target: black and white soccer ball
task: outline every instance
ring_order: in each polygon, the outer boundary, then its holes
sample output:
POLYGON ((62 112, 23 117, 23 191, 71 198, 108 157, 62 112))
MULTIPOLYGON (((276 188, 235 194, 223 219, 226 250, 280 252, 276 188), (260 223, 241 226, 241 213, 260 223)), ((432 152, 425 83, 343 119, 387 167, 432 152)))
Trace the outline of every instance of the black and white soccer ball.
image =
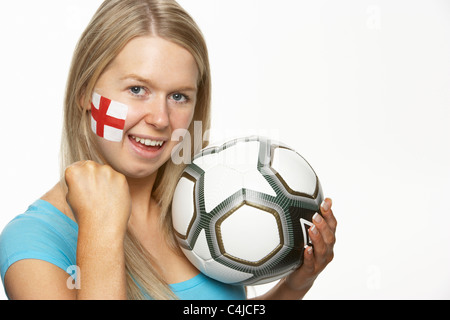
POLYGON ((307 161, 294 150, 283 144, 263 137, 253 136, 233 140, 219 146, 207 148, 201 151, 185 169, 176 187, 172 204, 172 216, 175 233, 182 250, 189 260, 204 274, 223 283, 247 285, 261 284, 281 279, 302 265, 304 248, 309 242, 308 229, 312 224, 312 216, 317 212, 324 197, 318 177, 307 161))

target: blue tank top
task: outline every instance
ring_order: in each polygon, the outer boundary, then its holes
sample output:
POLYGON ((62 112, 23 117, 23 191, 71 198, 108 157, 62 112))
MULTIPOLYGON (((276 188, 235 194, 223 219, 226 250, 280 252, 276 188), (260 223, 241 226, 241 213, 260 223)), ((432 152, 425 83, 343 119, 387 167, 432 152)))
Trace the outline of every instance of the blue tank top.
MULTIPOLYGON (((73 271, 76 264, 76 254, 78 227, 76 223, 48 202, 43 200, 36 200, 25 213, 18 216, 5 227, 0 236, 0 265, 1 277, 3 284, 6 271, 15 262, 25 259, 37 259, 51 263, 67 272, 69 276, 73 276, 73 271)), ((208 300, 240 300, 246 298, 244 287, 224 284, 210 278, 201 273, 188 281, 169 285, 171 289, 180 299, 193 300, 203 299, 208 300)))

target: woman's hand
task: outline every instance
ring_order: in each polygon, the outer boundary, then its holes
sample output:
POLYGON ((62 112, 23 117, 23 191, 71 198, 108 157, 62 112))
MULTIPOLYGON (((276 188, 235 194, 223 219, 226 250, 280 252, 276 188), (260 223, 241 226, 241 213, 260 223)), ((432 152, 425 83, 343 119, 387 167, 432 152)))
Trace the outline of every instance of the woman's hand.
POLYGON ((312 242, 313 246, 309 246, 305 248, 303 265, 297 270, 288 276, 285 280, 286 285, 291 289, 295 291, 302 291, 306 292, 310 288, 317 277, 333 259, 334 255, 333 249, 336 240, 335 237, 337 222, 331 209, 332 204, 332 200, 328 198, 325 199, 320 208, 322 215, 316 214, 313 218, 314 226, 309 228, 309 236, 312 242))
POLYGON ((71 208, 80 228, 86 228, 100 232, 113 232, 117 234, 125 234, 129 217, 131 213, 131 199, 127 181, 124 175, 116 171, 107 165, 101 165, 92 161, 80 161, 68 167, 65 172, 65 178, 68 189, 66 198, 68 203, 71 208))

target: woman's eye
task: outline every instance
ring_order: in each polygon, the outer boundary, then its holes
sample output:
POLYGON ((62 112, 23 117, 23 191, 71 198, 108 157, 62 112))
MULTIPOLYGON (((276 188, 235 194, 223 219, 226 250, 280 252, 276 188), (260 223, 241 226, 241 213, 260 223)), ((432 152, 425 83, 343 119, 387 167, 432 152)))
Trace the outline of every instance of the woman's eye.
POLYGON ((142 96, 146 93, 145 92, 144 88, 137 86, 133 87, 132 87, 129 89, 132 94, 138 96, 142 96))
POLYGON ((188 100, 188 98, 184 95, 180 93, 174 93, 176 94, 172 94, 171 98, 176 102, 179 103, 183 102, 187 102, 188 100))

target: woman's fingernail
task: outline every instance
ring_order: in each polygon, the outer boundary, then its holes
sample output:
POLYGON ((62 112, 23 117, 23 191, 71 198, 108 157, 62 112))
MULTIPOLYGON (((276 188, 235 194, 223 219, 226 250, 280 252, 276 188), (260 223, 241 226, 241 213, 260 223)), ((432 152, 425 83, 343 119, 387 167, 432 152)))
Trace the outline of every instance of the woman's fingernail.
POLYGON ((318 231, 315 225, 311 226, 311 232, 315 235, 319 234, 318 233, 318 231))
POLYGON ((321 205, 321 206, 323 209, 323 211, 328 211, 330 209, 328 204, 324 199, 321 205))
POLYGON ((322 222, 322 218, 320 214, 316 213, 315 214, 313 217, 313 219, 316 223, 320 223, 322 222))
POLYGON ((305 246, 305 249, 308 254, 312 254, 313 248, 310 246, 305 246))

